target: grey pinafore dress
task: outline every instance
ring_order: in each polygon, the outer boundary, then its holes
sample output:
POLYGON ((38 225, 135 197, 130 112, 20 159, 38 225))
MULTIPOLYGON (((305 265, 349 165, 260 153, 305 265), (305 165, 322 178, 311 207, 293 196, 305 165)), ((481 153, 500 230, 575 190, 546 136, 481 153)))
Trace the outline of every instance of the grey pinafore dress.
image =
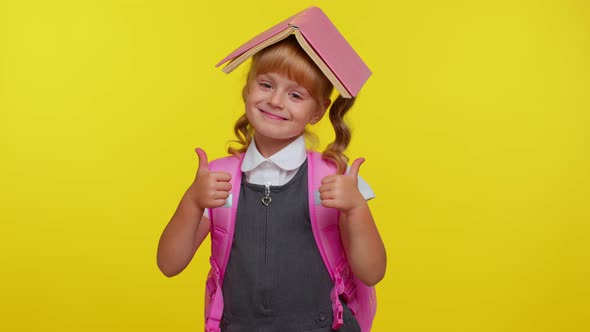
MULTIPOLYGON (((330 294, 333 284, 315 243, 311 227, 308 204, 307 160, 300 168, 295 177, 283 186, 270 186, 271 203, 266 207, 261 201, 264 196, 265 186, 247 183, 243 175, 236 218, 234 239, 223 283, 224 311, 220 328, 224 332, 299 332, 303 331, 330 332, 333 320, 332 308, 330 294)), ((360 332, 360 327, 348 307, 344 304, 343 323, 338 332, 360 332)))

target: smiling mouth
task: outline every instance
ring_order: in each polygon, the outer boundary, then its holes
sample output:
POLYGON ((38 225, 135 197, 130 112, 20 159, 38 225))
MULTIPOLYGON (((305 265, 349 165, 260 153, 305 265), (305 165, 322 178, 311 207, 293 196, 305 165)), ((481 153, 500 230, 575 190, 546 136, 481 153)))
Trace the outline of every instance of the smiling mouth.
POLYGON ((262 114, 268 118, 275 120, 279 120, 284 121, 288 119, 272 114, 262 110, 260 110, 262 114))

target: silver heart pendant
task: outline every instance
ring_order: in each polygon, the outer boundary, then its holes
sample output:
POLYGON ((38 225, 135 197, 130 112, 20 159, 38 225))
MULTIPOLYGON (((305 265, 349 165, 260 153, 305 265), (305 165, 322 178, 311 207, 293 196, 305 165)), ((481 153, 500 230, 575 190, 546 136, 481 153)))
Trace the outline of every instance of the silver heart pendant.
POLYGON ((268 207, 271 201, 271 198, 269 197, 263 197, 262 199, 262 203, 266 206, 268 207))

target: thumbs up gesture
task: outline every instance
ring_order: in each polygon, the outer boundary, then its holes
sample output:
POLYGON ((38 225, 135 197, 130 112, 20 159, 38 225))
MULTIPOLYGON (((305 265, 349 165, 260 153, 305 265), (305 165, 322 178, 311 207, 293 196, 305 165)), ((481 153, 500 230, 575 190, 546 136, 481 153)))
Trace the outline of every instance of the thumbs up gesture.
POLYGON ((194 204, 201 209, 219 207, 224 205, 226 200, 229 196, 232 187, 230 182, 231 178, 231 174, 226 172, 213 172, 209 170, 208 159, 206 152, 199 148, 195 149, 199 159, 199 165, 195 179, 189 188, 187 193, 194 204))
POLYGON ((365 200, 358 188, 358 175, 361 164, 366 160, 363 158, 359 158, 354 161, 349 170, 348 174, 340 175, 342 174, 329 175, 322 179, 319 189, 321 202, 323 206, 337 209, 344 213, 346 213, 358 206, 365 204, 365 200))

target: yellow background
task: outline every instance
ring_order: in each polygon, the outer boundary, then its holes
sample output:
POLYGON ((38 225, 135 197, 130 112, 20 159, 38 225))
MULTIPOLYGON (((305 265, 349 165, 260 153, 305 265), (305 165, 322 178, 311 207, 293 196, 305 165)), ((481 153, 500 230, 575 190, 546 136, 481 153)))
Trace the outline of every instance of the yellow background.
MULTIPOLYGON (((202 331, 203 284, 207 266, 207 250, 198 253, 190 266, 180 275, 169 280, 156 269, 155 256, 158 238, 197 169, 196 146, 204 147, 211 158, 223 156, 236 117, 243 111, 240 96, 244 70, 226 76, 214 64, 248 38, 309 5, 320 5, 374 71, 349 117, 354 130, 349 156, 368 159, 360 170, 379 197, 370 203, 388 250, 388 274, 378 286, 379 308, 374 331, 590 331, 590 9, 584 0, 527 1, 239 1, 2 1, 0 8, 0 331, 202 331)), ((323 145, 332 139, 328 121, 318 126, 323 145)))

